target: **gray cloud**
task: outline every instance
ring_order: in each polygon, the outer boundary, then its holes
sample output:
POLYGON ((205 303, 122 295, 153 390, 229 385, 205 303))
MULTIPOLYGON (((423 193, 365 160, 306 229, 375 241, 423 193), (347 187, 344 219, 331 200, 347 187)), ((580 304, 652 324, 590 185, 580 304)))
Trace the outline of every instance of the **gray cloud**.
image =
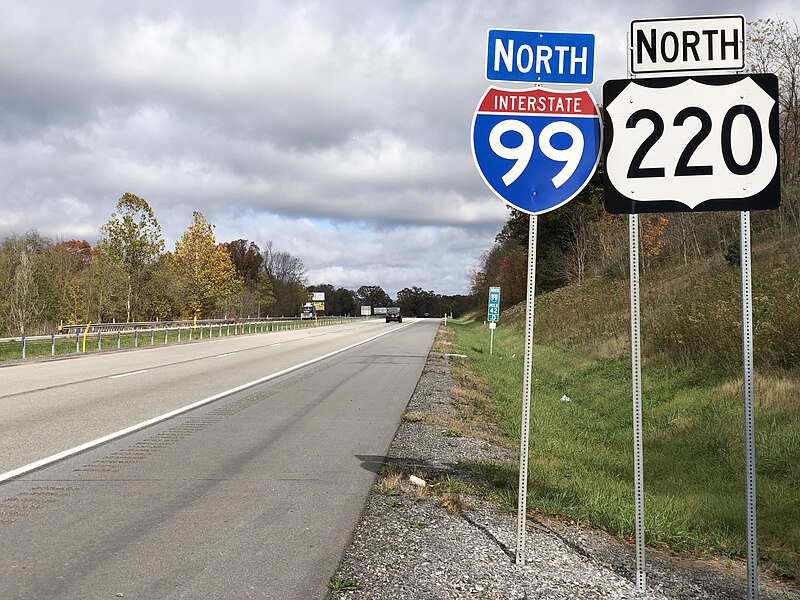
POLYGON ((147 199, 154 208, 170 247, 190 222, 192 210, 201 210, 217 227, 218 239, 274 240, 277 247, 303 258, 314 281, 339 285, 379 284, 391 293, 412 284, 443 293, 466 292, 467 269, 489 245, 507 217, 507 208, 488 191, 473 166, 468 132, 475 107, 487 84, 483 77, 486 32, 490 27, 593 32, 597 35, 596 99, 604 79, 625 77, 625 33, 630 19, 657 16, 743 12, 748 19, 791 15, 792 2, 704 2, 639 2, 602 5, 582 0, 567 5, 444 0, 320 2, 271 0, 222 4, 214 2, 49 2, 3 3, 0 43, 0 235, 34 228, 52 237, 95 239, 119 196, 128 190, 147 199))

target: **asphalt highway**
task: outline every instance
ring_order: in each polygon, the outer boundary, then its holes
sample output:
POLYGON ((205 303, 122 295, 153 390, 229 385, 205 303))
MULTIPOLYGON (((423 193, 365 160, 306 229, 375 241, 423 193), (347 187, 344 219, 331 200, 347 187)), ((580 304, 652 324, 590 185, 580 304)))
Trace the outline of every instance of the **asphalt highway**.
POLYGON ((0 370, 0 598, 41 599, 144 598, 270 598, 311 600, 323 597, 360 514, 380 461, 360 459, 385 455, 421 373, 439 320, 408 321, 400 325, 373 321, 313 329, 228 338, 184 345, 6 367, 0 370))

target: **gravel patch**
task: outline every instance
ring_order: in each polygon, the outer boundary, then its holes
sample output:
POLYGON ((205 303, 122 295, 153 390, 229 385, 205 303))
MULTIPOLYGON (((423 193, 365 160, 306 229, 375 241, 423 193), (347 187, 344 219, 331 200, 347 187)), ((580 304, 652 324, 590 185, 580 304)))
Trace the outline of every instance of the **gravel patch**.
MULTIPOLYGON (((438 504, 436 496, 403 481, 402 486, 388 489, 379 483, 369 495, 361 521, 335 575, 340 591, 331 591, 330 599, 379 600, 441 600, 473 598, 505 600, 524 599, 638 599, 635 587, 635 549, 627 542, 577 524, 531 514, 526 525, 526 565, 515 565, 516 515, 505 514, 498 505, 479 497, 467 496, 468 510, 452 515, 438 504)), ((429 424, 435 417, 452 413, 450 366, 454 356, 432 352, 386 459, 386 464, 406 473, 413 473, 431 483, 451 474, 465 481, 472 476, 463 461, 515 461, 517 452, 477 438, 449 436, 441 425, 429 424)), ((705 561, 684 559, 647 549, 647 598, 681 600, 747 598, 744 563, 733 561, 705 561)), ((760 598, 767 600, 787 599, 800 600, 798 591, 770 580, 766 575, 760 576, 760 598)))

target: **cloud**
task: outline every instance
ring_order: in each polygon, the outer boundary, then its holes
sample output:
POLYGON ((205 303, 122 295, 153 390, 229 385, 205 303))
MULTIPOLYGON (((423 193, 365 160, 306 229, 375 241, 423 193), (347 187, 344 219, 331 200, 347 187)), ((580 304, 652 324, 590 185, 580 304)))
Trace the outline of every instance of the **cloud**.
POLYGON ((350 287, 374 283, 391 292, 413 285, 443 293, 466 292, 468 268, 491 243, 507 217, 507 208, 488 191, 473 165, 468 132, 476 105, 487 85, 484 76, 486 31, 491 27, 596 33, 597 39, 595 98, 600 99, 603 79, 625 77, 625 32, 632 17, 743 11, 751 19, 789 11, 790 2, 759 3, 757 15, 747 2, 650 2, 610 4, 598 11, 594 2, 550 3, 532 10, 529 3, 442 0, 402 2, 355 0, 333 3, 309 0, 253 0, 235 3, 146 1, 125 5, 96 1, 48 3, 37 1, 7 5, 0 26, 0 205, 0 235, 34 228, 51 237, 96 239, 119 196, 128 191, 145 198, 156 212, 169 248, 189 224, 194 209, 216 224, 218 240, 249 239, 262 245, 267 240, 304 260, 313 282, 350 287))

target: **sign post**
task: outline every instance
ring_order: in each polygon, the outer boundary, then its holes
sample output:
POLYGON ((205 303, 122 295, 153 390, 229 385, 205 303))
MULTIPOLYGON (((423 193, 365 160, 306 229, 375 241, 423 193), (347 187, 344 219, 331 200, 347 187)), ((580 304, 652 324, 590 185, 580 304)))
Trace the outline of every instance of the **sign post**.
MULTIPOLYGON (((543 88, 537 85, 527 89, 488 88, 478 105, 473 119, 471 133, 473 157, 479 172, 493 193, 511 207, 530 215, 529 233, 524 373, 521 422, 516 564, 524 566, 527 502, 528 460, 530 425, 537 221, 538 215, 558 208, 578 195, 594 173, 600 158, 602 131, 597 105, 588 89, 564 91, 543 88)), ((594 78, 594 35, 590 34, 491 29, 488 34, 486 76, 488 80, 543 84, 591 84, 594 78)))
POLYGON ((500 292, 501 288, 497 286, 491 286, 489 290, 487 316, 487 321, 489 322, 490 334, 490 356, 493 355, 493 336, 496 326, 499 321, 500 305, 500 292))
MULTIPOLYGON (((641 371, 639 318, 638 213, 732 210, 740 211, 742 285, 744 410, 748 599, 758 598, 756 541, 752 313, 749 210, 776 209, 780 201, 778 126, 778 86, 775 74, 732 74, 607 81, 602 90, 608 117, 604 125, 604 153, 606 157, 605 202, 607 212, 630 215, 631 310, 637 586, 640 595, 645 591, 644 552, 644 498, 643 493, 641 371)), ((629 42, 629 73, 660 73, 666 71, 733 71, 744 67, 744 19, 741 15, 632 21, 629 42)))

